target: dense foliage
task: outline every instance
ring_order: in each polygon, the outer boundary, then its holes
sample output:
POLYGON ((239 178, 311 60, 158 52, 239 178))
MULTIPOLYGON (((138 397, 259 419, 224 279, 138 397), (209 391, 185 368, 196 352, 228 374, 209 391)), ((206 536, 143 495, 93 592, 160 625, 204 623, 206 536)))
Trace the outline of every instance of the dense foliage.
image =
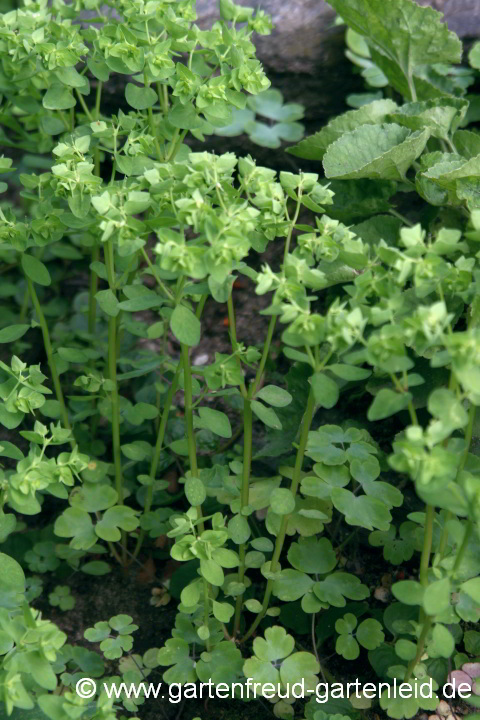
MULTIPOLYGON (((289 150, 293 155, 318 162, 318 172, 274 172, 249 157, 193 151, 186 139, 248 131, 267 147, 302 138, 301 109, 270 90, 251 38, 272 28, 266 13, 220 0, 221 20, 205 31, 196 27, 194 0, 79 0, 74 4, 25 1, 23 7, 0 15, 1 142, 8 152, 0 159, 5 199, 0 207, 2 325, 0 342, 13 351, 1 361, 0 577, 0 700, 14 720, 33 710, 50 719, 113 720, 138 711, 145 698, 78 697, 74 686, 81 676, 138 683, 148 675, 173 684, 200 681, 292 684, 303 678, 307 690, 329 674, 323 646, 330 643, 345 665, 365 654, 377 678, 443 686, 450 669, 479 668, 480 633, 473 628, 480 616, 480 467, 476 405, 480 400, 480 146, 478 96, 467 94, 480 69, 480 44, 470 51, 470 68, 461 68, 462 44, 433 11, 408 0, 328 0, 347 25, 348 54, 369 84, 368 92, 348 99, 355 107, 289 150), (175 626, 165 644, 133 657, 135 625, 127 609, 84 630, 85 641, 99 644, 99 652, 75 644, 35 607, 47 572, 53 574, 47 602, 67 613, 76 604, 62 568, 103 578, 117 562, 128 572, 165 535, 171 556, 180 566, 181 589, 175 626), (385 608, 366 602, 371 590, 347 563, 350 550, 361 542, 383 567, 406 565, 409 576, 392 584, 393 599, 385 608), (242 274, 269 303, 262 312, 269 319, 263 344, 247 347, 236 331, 235 282, 242 274), (192 362, 192 350, 201 342, 206 307, 226 303, 231 348, 201 365, 192 362), (104 98, 111 87, 125 109, 110 115, 104 98), (171 465, 180 469, 180 486, 174 489, 165 475, 171 465), (362 410, 352 419, 343 411, 352 396, 362 410), (254 112, 273 121, 257 128, 254 112)), ((370 705, 366 698, 305 704, 291 696, 271 699, 276 717, 356 718, 370 705)), ((438 699, 390 697, 384 691, 379 703, 390 718, 406 718, 437 707, 438 699)))

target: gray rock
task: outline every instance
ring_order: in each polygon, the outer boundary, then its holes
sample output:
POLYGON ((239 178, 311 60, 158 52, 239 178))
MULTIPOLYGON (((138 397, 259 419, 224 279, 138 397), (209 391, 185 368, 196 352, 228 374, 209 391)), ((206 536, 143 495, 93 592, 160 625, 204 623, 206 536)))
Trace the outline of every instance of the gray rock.
MULTIPOLYGON (((272 16, 275 27, 272 35, 255 39, 259 59, 263 62, 267 70, 272 70, 276 73, 316 73, 320 69, 331 68, 338 58, 338 52, 343 46, 343 28, 332 26, 335 14, 332 8, 323 0, 245 0, 242 4, 262 8, 272 16)), ((444 13, 449 28, 463 37, 480 37, 480 0, 417 0, 420 5, 428 5, 444 13)), ((219 17, 217 0, 197 0, 198 25, 206 28, 219 17)))

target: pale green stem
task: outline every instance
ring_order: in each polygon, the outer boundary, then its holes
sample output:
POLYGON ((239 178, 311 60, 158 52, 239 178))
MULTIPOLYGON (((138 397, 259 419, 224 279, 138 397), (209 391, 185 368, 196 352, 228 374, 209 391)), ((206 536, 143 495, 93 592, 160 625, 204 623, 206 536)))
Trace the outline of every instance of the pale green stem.
MULTIPOLYGON (((112 426, 112 435, 113 453, 115 477, 115 486, 118 496, 118 504, 123 505, 123 485, 121 452, 119 399, 117 377, 117 347, 116 338, 117 328, 116 317, 109 316, 108 321, 108 360, 109 378, 112 383, 111 398, 112 426)), ((115 277, 113 245, 111 240, 107 240, 104 249, 104 255, 107 272, 109 287, 116 297, 115 282, 115 277)), ((127 562, 127 556, 125 551, 126 545, 126 536, 125 531, 122 531, 122 561, 125 566, 127 562)))
MULTIPOLYGON (((53 354, 53 350, 51 342, 47 323, 33 283, 27 276, 27 284, 30 296, 41 328, 45 350, 57 400, 59 404, 62 423, 65 428, 71 430, 71 426, 69 420, 59 376, 53 354)), ((70 439, 70 443, 73 448, 77 445, 72 433, 70 439)))
MULTIPOLYGON (((305 414, 302 423, 301 433, 299 442, 291 485, 291 491, 294 497, 296 495, 300 481, 304 457, 310 428, 315 407, 315 401, 312 389, 310 391, 305 414)), ((278 568, 278 563, 283 547, 290 515, 284 515, 282 518, 279 531, 277 535, 274 551, 270 565, 270 570, 274 573, 278 568)), ((267 612, 273 587, 273 581, 268 579, 262 604, 262 608, 247 632, 240 641, 244 643, 255 631, 267 612)))

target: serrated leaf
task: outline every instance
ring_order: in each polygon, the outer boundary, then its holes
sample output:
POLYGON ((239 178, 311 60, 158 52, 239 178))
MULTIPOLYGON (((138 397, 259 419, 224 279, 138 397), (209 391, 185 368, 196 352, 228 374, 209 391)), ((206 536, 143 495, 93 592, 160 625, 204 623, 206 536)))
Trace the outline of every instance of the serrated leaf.
POLYGON ((326 178, 356 179, 363 178, 393 180, 404 180, 407 171, 416 158, 423 152, 429 136, 429 130, 419 131, 413 133, 406 128, 391 122, 391 124, 364 125, 349 133, 345 134, 330 146, 325 154, 323 161, 326 178))
POLYGON ((370 103, 358 109, 349 111, 333 119, 321 130, 313 135, 306 138, 297 145, 286 150, 297 157, 313 160, 322 160, 328 146, 344 134, 353 130, 361 125, 368 124, 377 124, 385 122, 388 114, 394 112, 398 107, 396 103, 388 99, 382 99, 370 103))
POLYGON ((396 0, 392 3, 381 0, 329 0, 330 3, 348 25, 367 38, 368 44, 395 63, 401 70, 406 78, 410 77, 417 66, 439 63, 460 63, 462 55, 462 43, 458 38, 442 21, 442 14, 432 9, 421 7, 411 0, 396 0))

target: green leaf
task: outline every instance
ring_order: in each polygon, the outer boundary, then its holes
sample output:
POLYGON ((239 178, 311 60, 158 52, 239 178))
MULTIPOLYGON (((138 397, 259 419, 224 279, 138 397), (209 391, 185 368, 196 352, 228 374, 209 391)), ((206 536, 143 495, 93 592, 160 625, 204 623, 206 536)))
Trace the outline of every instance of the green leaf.
POLYGON ((392 585, 392 592, 395 598, 406 605, 423 605, 424 589, 421 584, 414 581, 406 580, 404 581, 400 581, 392 585))
POLYGON ((22 267, 27 277, 36 283, 45 286, 49 286, 51 283, 51 279, 48 270, 44 264, 34 256, 23 253, 21 261, 22 267))
POLYGON ((216 562, 212 559, 200 559, 200 570, 203 577, 210 583, 215 586, 221 587, 224 582, 224 574, 221 566, 216 562))
POLYGON ((385 122, 389 113, 393 113, 398 107, 396 103, 388 99, 382 99, 370 103, 358 109, 349 111, 334 118, 321 130, 313 135, 306 138, 297 145, 286 150, 297 157, 313 160, 322 160, 326 150, 330 144, 334 142, 345 133, 353 130, 361 125, 368 124, 379 124, 385 122))
POLYGON ((277 407, 284 407, 290 404, 292 400, 292 397, 289 392, 279 387, 273 385, 269 385, 262 388, 255 395, 268 404, 277 407))
POLYGON ((271 662, 287 657, 293 651, 295 643, 293 637, 287 633, 283 627, 279 626, 275 626, 265 629, 265 638, 260 637, 256 637, 253 642, 253 649, 257 658, 264 661, 271 662))
POLYGON ((462 43, 454 33, 448 30, 447 25, 442 22, 442 14, 432 9, 421 7, 411 0, 397 0, 393 3, 382 0, 328 0, 346 23, 357 32, 367 38, 369 44, 399 67, 405 77, 409 78, 417 66, 439 63, 460 63, 462 55, 462 43))
POLYGON ((196 346, 200 342, 201 330, 201 324, 199 320, 192 311, 183 305, 177 305, 172 314, 170 320, 170 327, 174 335, 180 342, 189 346, 196 346))
POLYGON ((324 373, 316 372, 309 379, 310 384, 311 384, 316 402, 324 408, 330 409, 336 405, 339 397, 339 388, 336 382, 324 373))
POLYGON ((274 580, 272 592, 274 596, 285 602, 292 602, 297 600, 304 596, 312 587, 314 581, 306 574, 289 568, 280 572, 280 577, 274 580))
POLYGON ((157 94, 153 89, 145 87, 140 87, 131 83, 127 83, 125 91, 125 97, 128 104, 136 110, 143 110, 152 107, 158 100, 157 94))
POLYGON ((200 407, 198 411, 200 417, 194 417, 194 426, 197 428, 203 428, 207 429, 223 438, 230 438, 232 435, 232 431, 229 418, 225 413, 206 407, 200 407))
POLYGON ((425 590, 423 597, 423 608, 428 615, 438 615, 447 609, 450 604, 451 587, 449 578, 444 578, 444 579, 431 583, 428 586, 425 590))
POLYGON ((25 591, 25 575, 19 563, 8 555, 0 552, 0 564, 2 571, 0 574, 0 598, 2 593, 6 593, 23 594, 25 591))
POLYGON ((323 162, 326 178, 352 179, 365 178, 391 180, 404 180, 407 171, 415 160, 423 151, 429 136, 429 130, 412 132, 397 124, 364 125, 349 133, 345 134, 329 147, 324 157, 323 162))
POLYGON ((469 580, 465 582, 460 586, 462 591, 470 597, 480 606, 480 577, 476 577, 469 580))
POLYGON ((287 687, 292 687, 295 682, 302 678, 305 689, 307 693, 313 693, 317 687, 318 679, 317 674, 320 670, 320 666, 314 655, 308 652, 296 652, 285 659, 280 666, 280 677, 283 684, 287 687))
POLYGON ((328 366, 328 370, 341 379, 349 381, 354 381, 363 380, 367 378, 371 375, 371 371, 357 366, 342 364, 333 364, 328 366))
POLYGON ((326 574, 332 571, 337 563, 337 559, 331 543, 327 538, 305 537, 291 544, 288 551, 288 559, 291 565, 296 569, 305 573, 320 574, 326 574))
POLYGON ((449 658, 453 654, 455 647, 455 641, 450 631, 442 624, 436 623, 433 629, 432 638, 433 645, 438 656, 445 658, 449 658))
POLYGON ((360 649, 358 643, 352 635, 348 634, 340 634, 337 639, 335 647, 336 652, 343 657, 348 660, 353 660, 357 659, 360 653, 360 649))
POLYGON ((421 102, 414 102, 405 104, 390 114, 389 120, 409 128, 414 131, 428 128, 433 136, 445 140, 457 129, 465 116, 468 106, 468 101, 457 98, 442 97, 421 102))
POLYGON ((192 103, 188 102, 185 106, 180 103, 174 104, 168 115, 168 121, 176 128, 192 130, 201 126, 201 122, 192 103))
POLYGON ((110 288, 106 290, 102 290, 97 292, 95 296, 98 303, 101 308, 108 316, 112 317, 116 317, 120 311, 119 303, 114 293, 110 288))
POLYGON ((267 426, 273 429, 278 430, 282 430, 282 425, 277 415, 273 409, 267 407, 261 403, 255 400, 251 401, 251 408, 254 414, 267 426))
POLYGON ((228 603, 220 603, 214 600, 212 604, 213 613, 216 619, 224 623, 228 623, 233 615, 235 611, 233 606, 228 603))
POLYGON ((21 324, 17 324, 6 327, 0 330, 0 343, 8 343, 16 341, 20 338, 27 332, 30 327, 29 325, 21 324))
POLYGON ((369 589, 361 583, 360 579, 355 576, 348 573, 340 572, 334 572, 329 575, 324 580, 315 583, 313 590, 318 599, 336 607, 345 607, 346 603, 345 598, 353 600, 362 600, 370 595, 369 589))
POLYGON ((368 421, 373 421, 383 419, 403 410, 407 408, 408 404, 412 398, 412 394, 408 392, 400 394, 388 388, 383 388, 376 394, 367 414, 368 421))
POLYGON ((205 500, 206 496, 206 490, 204 484, 201 479, 192 477, 186 479, 185 486, 185 493, 188 501, 192 506, 197 507, 202 504, 205 500))
POLYGON ((61 83, 54 83, 47 91, 44 96, 42 102, 45 109, 50 110, 66 110, 75 107, 76 101, 70 89, 61 83))
POLYGON ((103 561, 91 561, 81 566, 80 571, 86 574, 97 576, 101 576, 107 574, 112 570, 109 564, 103 561))
POLYGON ((116 542, 121 539, 121 534, 120 530, 130 532, 138 527, 139 523, 135 510, 127 506, 114 506, 105 511, 102 518, 95 526, 95 533, 102 539, 107 541, 116 542))
POLYGON ((382 644, 385 638, 381 623, 374 619, 370 618, 360 623, 356 632, 356 637, 361 646, 369 650, 373 650, 382 644))
POLYGON ((384 531, 388 530, 392 518, 388 508, 384 503, 373 497, 365 495, 357 496, 350 491, 343 488, 333 488, 331 492, 332 501, 336 509, 345 515, 346 522, 351 525, 363 527, 370 530, 377 528, 384 531))
POLYGON ((270 497, 270 506, 273 512, 279 515, 286 515, 292 513, 295 508, 295 499, 291 490, 284 488, 275 488, 270 497))

